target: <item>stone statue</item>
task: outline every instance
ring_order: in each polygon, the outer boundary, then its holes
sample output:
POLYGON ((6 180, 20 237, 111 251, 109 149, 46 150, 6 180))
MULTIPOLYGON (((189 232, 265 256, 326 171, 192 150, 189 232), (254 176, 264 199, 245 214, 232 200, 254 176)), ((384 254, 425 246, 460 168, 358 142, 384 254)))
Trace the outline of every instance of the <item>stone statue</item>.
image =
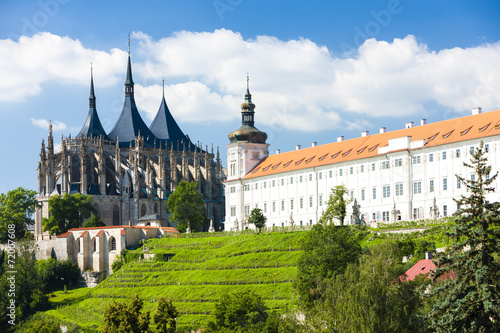
POLYGON ((239 231, 239 226, 238 219, 236 219, 234 223, 234 231, 239 231))
POLYGON ((215 232, 215 230, 213 224, 213 219, 211 219, 210 222, 210 224, 208 232, 211 233, 215 232))
POLYGON ((431 219, 437 219, 439 216, 439 211, 436 202, 436 197, 434 197, 433 204, 433 205, 430 210, 430 215, 431 219))
POLYGON ((392 213, 392 221, 395 222, 398 220, 399 211, 396 209, 396 205, 394 201, 393 209, 391 213, 392 213))
POLYGON ((362 224, 362 222, 360 216, 360 206, 357 201, 357 199, 355 199, 352 208, 353 208, 353 212, 351 222, 352 224, 356 224, 357 225, 362 224))
POLYGON ((294 226, 293 213, 294 212, 291 212, 290 217, 290 226, 294 226))

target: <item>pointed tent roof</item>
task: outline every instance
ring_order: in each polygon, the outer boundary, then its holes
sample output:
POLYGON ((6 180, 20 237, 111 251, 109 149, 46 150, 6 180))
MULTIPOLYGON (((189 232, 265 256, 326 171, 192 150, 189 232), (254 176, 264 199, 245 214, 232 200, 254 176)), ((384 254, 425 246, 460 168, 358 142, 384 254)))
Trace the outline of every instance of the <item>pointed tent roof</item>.
POLYGON ((122 111, 118 120, 108 136, 111 140, 115 140, 118 137, 120 147, 129 147, 132 141, 140 134, 144 139, 144 146, 151 147, 154 145, 155 137, 154 135, 144 122, 138 111, 135 101, 134 94, 134 83, 132 77, 130 54, 129 53, 127 71, 127 76, 125 84, 125 99, 122 111))
POLYGON ((94 93, 93 72, 91 67, 91 82, 90 86, 89 107, 89 111, 85 122, 83 127, 76 137, 98 138, 102 136, 105 140, 109 140, 109 138, 104 130, 97 113, 96 106, 96 99, 94 93))
POLYGON ((172 141, 175 147, 179 141, 182 145, 182 142, 186 143, 190 149, 193 145, 180 128, 173 117, 166 103, 164 89, 163 90, 163 95, 161 103, 158 111, 152 123, 149 128, 157 138, 165 142, 166 146, 169 147, 172 141))

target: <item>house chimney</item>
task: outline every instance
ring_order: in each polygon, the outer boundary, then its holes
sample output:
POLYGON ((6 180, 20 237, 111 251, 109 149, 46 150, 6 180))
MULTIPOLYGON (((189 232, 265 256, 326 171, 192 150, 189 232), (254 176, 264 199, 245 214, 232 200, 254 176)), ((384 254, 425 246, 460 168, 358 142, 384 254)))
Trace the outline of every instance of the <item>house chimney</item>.
POLYGON ((341 142, 344 141, 344 136, 338 136, 337 138, 337 142, 341 142))
POLYGON ((432 252, 425 252, 425 259, 429 260, 432 259, 432 252))
POLYGON ((472 115, 474 115, 481 114, 482 112, 482 108, 480 107, 476 107, 472 109, 472 115))
POLYGON ((361 136, 364 137, 368 136, 369 135, 369 131, 363 131, 362 133, 361 131, 361 136))
POLYGON ((276 155, 279 154, 280 154, 280 149, 277 149, 276 151, 276 155))
POLYGON ((386 127, 382 127, 381 126, 379 134, 380 133, 386 133, 386 127))
POLYGON ((414 122, 407 122, 405 127, 406 129, 411 128, 413 128, 414 124, 414 122))
POLYGON ((426 119, 421 119, 421 126, 426 125, 426 119))
POLYGON ((316 147, 317 146, 317 142, 312 142, 312 147, 316 147))
POLYGON ((300 150, 301 149, 301 145, 296 145, 296 150, 300 150))

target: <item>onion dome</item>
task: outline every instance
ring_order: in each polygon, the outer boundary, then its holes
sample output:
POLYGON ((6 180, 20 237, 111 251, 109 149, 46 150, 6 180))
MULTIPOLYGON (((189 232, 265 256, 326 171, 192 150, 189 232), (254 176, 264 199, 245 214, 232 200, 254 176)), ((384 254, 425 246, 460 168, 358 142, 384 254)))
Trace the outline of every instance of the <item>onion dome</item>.
POLYGON ((249 91, 249 79, 247 75, 247 90, 245 96, 245 101, 241 105, 242 122, 242 126, 237 130, 229 134, 228 137, 231 143, 245 142, 252 143, 266 143, 267 135, 266 133, 259 130, 254 126, 254 114, 255 104, 252 103, 251 99, 251 95, 249 91))

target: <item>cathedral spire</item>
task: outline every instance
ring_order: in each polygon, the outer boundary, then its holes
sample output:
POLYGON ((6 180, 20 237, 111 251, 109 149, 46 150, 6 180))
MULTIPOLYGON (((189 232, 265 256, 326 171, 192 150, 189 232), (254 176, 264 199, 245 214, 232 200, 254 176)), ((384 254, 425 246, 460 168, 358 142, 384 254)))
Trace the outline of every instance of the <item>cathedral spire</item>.
POLYGON ((130 35, 129 33, 128 46, 128 56, 127 75, 125 85, 125 96, 133 96, 134 94, 134 83, 132 77, 131 63, 130 48, 130 35))
POLYGON ((93 70, 92 63, 91 64, 91 78, 90 89, 89 104, 89 108, 95 108, 96 106, 96 100, 94 92, 93 74, 93 70))

